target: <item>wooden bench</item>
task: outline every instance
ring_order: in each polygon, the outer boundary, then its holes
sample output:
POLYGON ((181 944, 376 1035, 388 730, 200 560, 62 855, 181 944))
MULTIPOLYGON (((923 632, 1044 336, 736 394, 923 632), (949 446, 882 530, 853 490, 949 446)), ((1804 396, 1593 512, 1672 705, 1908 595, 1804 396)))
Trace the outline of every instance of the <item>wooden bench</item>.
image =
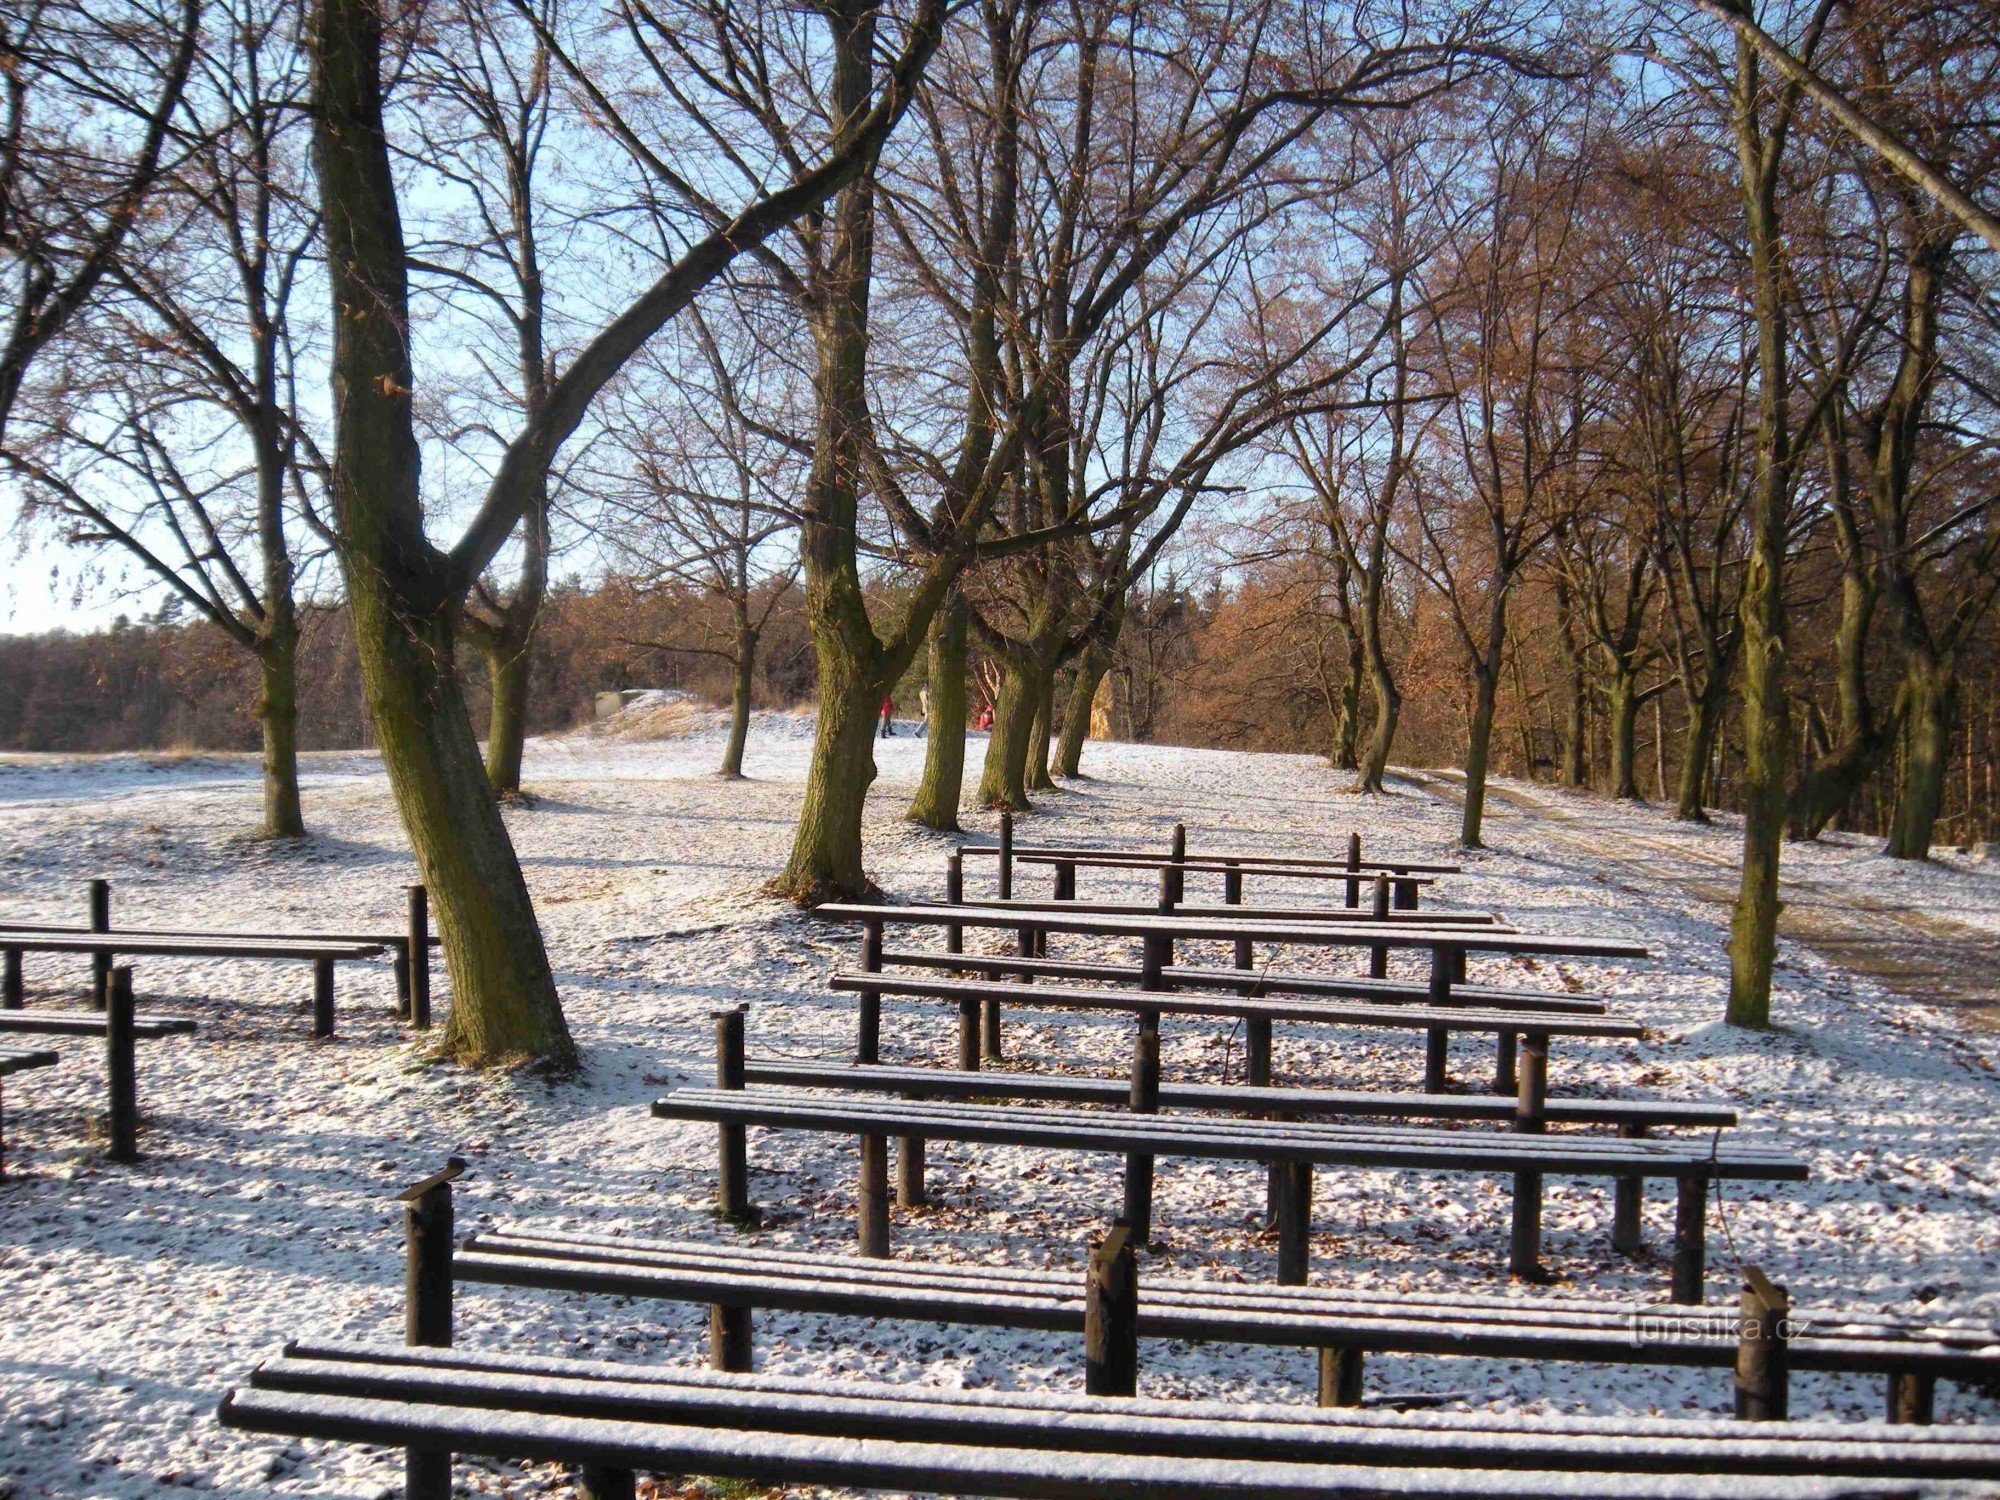
POLYGON ((0 1010, 0 1034, 105 1038, 108 1104, 107 1127, 107 1155, 116 1162, 136 1161, 138 1119, 135 1041, 195 1033, 198 1023, 188 1018, 136 1014, 129 967, 115 967, 108 984, 106 1009, 101 1013, 0 1010))
POLYGON ((449 1493, 451 1453, 580 1465, 580 1493, 592 1500, 631 1500, 635 1472, 694 1473, 772 1484, 1080 1500, 1356 1500, 1363 1496, 1482 1496, 1489 1500, 1620 1500, 1640 1496, 1700 1500, 1926 1494, 1951 1481, 2000 1478, 2000 1428, 1877 1424, 1739 1424, 1717 1420, 1332 1411, 1282 1406, 1086 1395, 908 1388, 863 1381, 666 1370, 605 1361, 385 1345, 295 1341, 222 1399, 217 1418, 228 1429, 407 1448, 406 1496, 427 1500, 449 1493))
POLYGON ((830 989, 859 994, 857 1062, 879 1061, 881 995, 959 1003, 961 1059, 979 1006, 987 1003, 1023 1007, 1228 1018, 1259 1022, 1253 1035, 1246 1034, 1246 1054, 1252 1082, 1269 1080, 1273 1023, 1280 1022, 1423 1032, 1425 1039, 1425 1091, 1443 1094, 1448 1083, 1449 1039, 1454 1032, 1482 1033, 1509 1040, 1515 1046, 1496 1060, 1497 1087, 1507 1089, 1506 1077, 1518 1071, 1518 1038, 1528 1030, 1552 1037, 1638 1040, 1646 1035, 1642 1023, 1614 1017, 1464 1006, 1374 1005, 1317 999, 1173 993, 1165 990, 1098 989, 951 978, 937 975, 905 976, 876 971, 838 971, 829 978, 830 989))
MULTIPOLYGON (((1178 964, 1163 967, 1159 977, 1163 988, 1224 990, 1249 997, 1280 995, 1313 995, 1387 1003, 1439 1003, 1427 983, 1379 978, 1246 968, 1236 969, 1178 964)), ((1089 980, 1115 984, 1137 982, 1146 976, 1142 965, 996 955, 885 949, 880 958, 884 967, 908 967, 962 971, 995 976, 1015 975, 1089 980)), ((1442 1003, 1563 1014, 1603 1014, 1609 1001, 1604 995, 1571 993, 1561 994, 1511 987, 1453 982, 1442 1003)))
POLYGON ((1063 883, 1062 863, 1071 862, 1068 885, 1074 896, 1074 868, 1086 861, 1100 868, 1182 868, 1173 880, 1178 886, 1186 871, 1199 869, 1224 873, 1226 893, 1240 900, 1242 876, 1281 868, 1299 872, 1316 871, 1345 885, 1346 906, 1357 906, 1363 886, 1385 876, 1392 884, 1396 908, 1416 909, 1419 886, 1430 876, 1460 873, 1460 866, 1397 860, 1362 860, 1360 834, 1350 833, 1344 859, 1237 853, 1198 855, 1189 853, 1186 826, 1176 822, 1165 856, 1146 850, 1053 846, 1020 846, 1015 843, 1012 813, 1001 813, 997 845, 963 844, 951 857, 952 878, 962 878, 962 858, 967 855, 996 857, 999 896, 1011 897, 1016 859, 1057 864, 1057 884, 1063 883))
POLYGON ((1672 1296, 1675 1302, 1700 1302, 1704 1272, 1706 1205, 1712 1180, 1801 1181, 1809 1175, 1804 1163, 1769 1152, 1658 1140, 1160 1115, 1135 1085, 1132 1112, 1119 1114, 1081 1108, 811 1095, 787 1088, 746 1086, 733 1075, 716 1088, 682 1087, 654 1103, 653 1114, 660 1118, 719 1125, 719 1208, 728 1219, 749 1218, 744 1126, 855 1135, 859 1139, 858 1240, 864 1257, 889 1254, 888 1137, 940 1139, 1125 1156, 1124 1217, 1143 1240, 1151 1235, 1154 1162, 1162 1156, 1265 1163, 1282 1168, 1277 1203, 1280 1281, 1300 1284, 1306 1277, 1313 1168, 1326 1166, 1509 1175, 1514 1179, 1509 1269, 1523 1278, 1538 1278, 1543 1178, 1550 1174, 1635 1179, 1669 1177, 1677 1182, 1672 1296))
MULTIPOLYGON (((0 1080, 17 1073, 56 1065, 59 1061, 58 1054, 50 1050, 0 1044, 0 1080)), ((4 1153, 4 1133, 0 1133, 0 1179, 5 1176, 4 1153)))
MULTIPOLYGON (((816 910, 821 917, 861 923, 863 934, 862 968, 871 971, 881 968, 884 926, 891 924, 944 927, 948 952, 959 952, 967 926, 1012 930, 1025 958, 1045 950, 1041 939, 1050 932, 1140 939, 1144 988, 1158 988, 1174 962, 1174 946, 1179 940, 1210 939, 1233 942, 1238 969, 1248 971, 1255 943, 1369 948, 1376 977, 1384 974, 1389 949, 1429 950, 1431 961, 1425 1000, 1434 1006, 1450 1006, 1454 987, 1466 978, 1466 955, 1479 952, 1599 958, 1646 958, 1644 946, 1615 939, 1571 937, 1470 928, 1456 929, 1327 923, 1284 924, 1191 917, 1185 914, 1108 915, 1070 910, 1012 911, 984 906, 899 906, 829 903, 816 910)), ((1427 1045, 1426 1092, 1443 1092, 1449 1032, 1433 1029, 1427 1045)), ((988 1004, 981 1019, 983 1051, 995 1060, 1001 1056, 998 1000, 988 1004)), ((1503 1090, 1509 1088, 1517 1033, 1498 1033, 1496 1079, 1503 1090)), ((1268 1048, 1260 1032, 1249 1036, 1252 1051, 1268 1048)))
POLYGON ((93 956, 93 1000, 100 1008, 115 954, 150 952, 124 940, 167 940, 224 945, 227 951, 195 952, 194 956, 307 959, 315 964, 314 1035, 331 1035, 333 1027, 332 963, 339 960, 378 956, 383 950, 393 954, 399 1015, 423 1031, 431 1025, 430 949, 441 946, 441 938, 430 930, 427 888, 420 884, 406 887, 406 922, 402 931, 247 931, 142 927, 111 928, 109 881, 98 879, 89 882, 89 925, 0 922, 0 1008, 20 1009, 25 999, 23 951, 88 952, 93 956), (32 939, 80 936, 88 941, 84 948, 58 948, 36 941, 8 942, 10 934, 32 939), (94 946, 87 940, 118 939, 119 947, 94 946), (272 944, 283 951, 263 951, 272 944))
POLYGON ((376 957, 386 950, 382 943, 300 938, 260 938, 217 935, 184 936, 123 931, 89 932, 32 932, 20 928, 0 927, 0 951, 7 956, 9 985, 0 1008, 13 1009, 20 1005, 19 956, 27 952, 82 954, 107 963, 120 957, 234 958, 256 960, 305 960, 314 966, 312 1035, 324 1039, 334 1032, 334 963, 376 957))
MULTIPOLYGON (((453 1254, 457 1282, 709 1305, 711 1368, 742 1371, 753 1368, 754 1310, 922 1321, 1070 1334, 1082 1333, 1091 1288, 1084 1272, 837 1257, 821 1253, 506 1228, 472 1235, 453 1254)), ((1135 1287, 1136 1337, 1320 1350, 1319 1403, 1326 1406, 1361 1406, 1365 1360, 1371 1352, 1728 1369, 1737 1359, 1745 1325, 1738 1310, 1698 1313, 1670 1304, 1583 1298, 1420 1294, 1144 1278, 1135 1287)), ((1889 1422, 1929 1423, 1937 1381, 1980 1382, 2000 1374, 2000 1328, 1916 1322, 1870 1311, 1809 1306, 1789 1310, 1788 1368, 1886 1378, 1889 1422)))

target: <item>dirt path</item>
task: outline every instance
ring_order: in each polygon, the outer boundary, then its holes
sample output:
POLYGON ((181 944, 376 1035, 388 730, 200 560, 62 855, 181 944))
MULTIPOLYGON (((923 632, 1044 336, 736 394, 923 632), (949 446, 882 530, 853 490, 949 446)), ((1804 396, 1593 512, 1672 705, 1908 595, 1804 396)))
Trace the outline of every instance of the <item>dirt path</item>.
MULTIPOLYGON (((1899 901, 1875 897, 1801 877, 1781 875, 1781 934, 1851 971, 1873 978, 1897 995, 1953 1012, 1970 1028, 2000 1032, 2000 958, 1993 935, 1899 901)), ((1737 892, 1739 866, 1735 860, 1685 842, 1619 828, 1615 845, 1605 839, 1604 832, 1563 806, 1509 786, 1490 785, 1487 800, 1487 818, 1533 817, 1548 840, 1628 870, 1636 879, 1664 882, 1719 909, 1717 919, 1726 926, 1737 892)), ((1400 772, 1412 784, 1462 804, 1462 777, 1460 772, 1400 772)))

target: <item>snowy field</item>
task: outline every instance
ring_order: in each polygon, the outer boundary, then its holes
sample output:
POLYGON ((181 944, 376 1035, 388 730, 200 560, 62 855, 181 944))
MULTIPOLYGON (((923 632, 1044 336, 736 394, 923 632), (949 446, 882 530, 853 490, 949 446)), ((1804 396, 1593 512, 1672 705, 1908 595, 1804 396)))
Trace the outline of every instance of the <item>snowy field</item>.
MULTIPOLYGON (((583 733, 530 745, 532 804, 509 812, 587 1072, 575 1083, 467 1075, 429 1062, 394 1022, 388 965, 341 967, 337 1040, 309 1041, 307 966, 144 959, 137 968, 141 1008, 199 1017, 199 1037, 140 1044, 143 1163, 107 1168, 92 1125, 102 1092, 96 1048, 64 1043, 64 1066, 8 1081, 0 1227, 0 1498, 221 1493, 368 1497, 398 1493, 401 1455, 227 1435, 210 1415, 222 1391, 287 1336, 400 1337, 399 1188, 455 1153, 468 1158, 458 1222, 713 1239, 714 1131, 651 1120, 652 1099, 711 1072, 711 1010, 748 1001, 751 1051, 842 1059, 852 1050, 852 999, 827 996, 823 977, 855 952, 855 934, 808 920, 758 894, 785 854, 811 739, 808 718, 770 713, 754 724, 744 783, 715 781, 721 723, 697 714, 668 742, 583 733)), ((1653 1032, 1644 1043, 1557 1043, 1551 1081, 1558 1092, 1726 1100, 1743 1112, 1734 1141, 1789 1150, 1810 1162, 1810 1185, 1727 1188, 1724 1229, 1711 1221, 1710 1300, 1727 1295, 1738 1259, 1758 1262, 1802 1303, 1836 1300, 1930 1315, 2000 1319, 2000 1036, 1971 1032, 1787 947, 1769 1035, 1724 1028, 1722 934, 1715 913, 1612 862, 1552 850, 1518 811, 1448 890, 1453 903, 1503 911, 1527 928, 1637 938, 1652 961, 1607 965, 1474 960, 1472 977, 1610 992, 1653 1032)), ((253 761, 223 757, 0 760, 0 913, 16 920, 81 920, 88 877, 111 877, 117 922, 281 928, 393 924, 413 872, 378 765, 363 754, 310 757, 304 785, 311 839, 294 849, 249 841, 259 797, 253 761)), ((1093 744, 1081 781, 1023 823, 1025 840, 1160 845, 1180 817, 1197 849, 1327 854, 1358 825, 1370 852, 1449 858, 1456 807, 1405 782, 1391 799, 1355 800, 1340 776, 1305 758, 1093 744)), ((1505 1185, 1470 1177, 1326 1171, 1319 1174, 1312 1270, 1316 1283, 1489 1292, 1505 1287, 1505 1185)), ((1073 1268, 1120 1198, 1111 1160, 932 1142, 933 1207, 894 1219, 899 1256, 1073 1268)), ((968 1387, 1081 1387, 1080 1340, 996 1331, 759 1315, 759 1368, 968 1387)), ((1727 1411, 1726 1373, 1376 1357, 1370 1391, 1457 1393, 1469 1405, 1526 1411, 1727 1411)), ((705 1361, 705 1310, 467 1287, 457 1313, 462 1344, 686 1365, 705 1361)), ((1261 1174, 1252 1168, 1161 1162, 1156 1218, 1166 1249, 1144 1272, 1271 1280, 1276 1244, 1260 1231, 1261 1174)), ((752 1134, 752 1193, 770 1213, 756 1244, 850 1246, 854 1143, 817 1136, 752 1134)), ((1664 1293, 1670 1204, 1653 1188, 1645 1259, 1610 1254, 1608 1190, 1551 1181, 1544 1254, 1568 1289, 1651 1297, 1664 1293)), ((1310 1402, 1314 1367, 1307 1352, 1146 1344, 1144 1392, 1310 1402)), ((894 896, 939 896, 948 841, 901 820, 923 753, 907 732, 881 746, 867 835, 871 872, 894 896)), ((1279 1028, 1278 1072, 1298 1082, 1408 1089, 1421 1077, 1421 1036, 1279 1028)), ((1007 1034, 1015 1065, 1123 1073, 1130 1025, 1109 1017, 1016 1016, 1007 1034)), ((1218 1022, 1168 1021, 1168 1078, 1241 1076, 1241 1040, 1218 1022)), ((1972 858, 1910 877, 1906 898, 1991 918, 2000 870, 1972 858)), ((884 1059, 949 1061, 953 1016, 889 1000, 884 1059)), ((1796 1377, 1793 1414, 1878 1415, 1879 1381, 1796 1377)), ((30 1005, 80 997, 84 963, 30 956, 30 1005)), ((470 1493, 562 1491, 554 1470, 459 1468, 470 1493)), ((1836 845, 1810 855, 1815 880, 1880 880, 1865 849, 1836 845)), ((2000 1400, 1945 1386, 1941 1418, 2000 1420, 2000 1400)), ((1491 1051, 1466 1040, 1454 1049, 1460 1080, 1488 1077, 1491 1051)), ((1641 810, 1605 825, 1667 836, 1664 816, 1641 810)), ((1085 895, 1138 890, 1105 872, 1083 873, 1085 895)), ((967 875, 970 896, 990 890, 990 862, 967 875)), ((991 838, 991 815, 970 814, 967 831, 991 838)))

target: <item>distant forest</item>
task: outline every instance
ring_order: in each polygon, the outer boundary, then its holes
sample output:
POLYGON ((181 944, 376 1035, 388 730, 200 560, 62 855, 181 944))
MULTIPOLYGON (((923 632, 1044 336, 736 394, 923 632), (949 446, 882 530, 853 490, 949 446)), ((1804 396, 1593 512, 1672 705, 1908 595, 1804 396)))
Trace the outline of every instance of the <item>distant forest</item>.
MULTIPOLYGON (((1326 615, 1328 594, 1312 563, 1292 560, 1247 574, 1232 586, 1186 587, 1171 573, 1135 593, 1099 703, 1098 725, 1120 740, 1321 754, 1332 748, 1350 666, 1326 615)), ((98 633, 0 636, 0 750, 56 752, 257 749, 256 665, 210 624, 141 619, 98 633)), ((727 707, 733 674, 728 605, 687 586, 644 590, 617 580, 552 589, 535 640, 529 731, 549 734, 588 721, 600 689, 678 687, 727 707)), ((1613 718, 1598 655, 1566 646, 1553 589, 1526 587, 1521 598, 1521 627, 1494 733, 1500 774, 1613 791, 1613 718)), ((1438 598, 1418 593, 1397 613, 1391 642, 1405 693, 1395 758, 1414 767, 1458 765, 1470 696, 1438 598)), ((2000 642, 1984 639, 1966 663, 1940 832, 1946 845, 2000 839, 2000 642)), ((370 748, 372 738, 347 612, 335 606, 304 611, 299 710, 301 749, 370 748)), ((759 707, 811 705, 817 686, 814 653, 796 589, 773 605, 757 651, 754 700, 759 707)), ((1657 662, 1633 718, 1638 789, 1645 798, 1673 801, 1686 733, 1684 698, 1657 662)), ((1835 705, 1834 633, 1808 611, 1798 638, 1803 703, 1795 754, 1802 769, 1824 754, 1835 705)), ((1876 835, 1886 830, 1901 767, 1894 755, 1856 797, 1844 826, 1876 835)), ((1731 719, 1709 775, 1710 803, 1734 809, 1742 759, 1731 719)), ((474 725, 487 723, 486 656, 469 646, 461 653, 474 725)), ((967 716, 976 718, 998 667, 974 645, 967 716)), ((916 715, 922 658, 894 695, 904 715, 916 715)))

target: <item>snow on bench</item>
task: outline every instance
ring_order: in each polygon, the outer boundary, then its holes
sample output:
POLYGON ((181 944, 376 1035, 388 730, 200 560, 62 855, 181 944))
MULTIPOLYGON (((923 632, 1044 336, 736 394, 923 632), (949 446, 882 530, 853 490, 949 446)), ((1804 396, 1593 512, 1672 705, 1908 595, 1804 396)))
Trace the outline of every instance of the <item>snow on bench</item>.
POLYGON ((1150 1235, 1154 1159, 1164 1155, 1280 1165, 1278 1204, 1280 1280, 1305 1280, 1312 1174, 1315 1165, 1515 1175, 1510 1267, 1522 1277, 1538 1274, 1542 1179, 1547 1174, 1632 1178, 1671 1177, 1678 1183, 1673 1284, 1675 1302, 1701 1301, 1708 1189, 1712 1180, 1800 1181, 1809 1175, 1804 1163, 1771 1152, 1655 1140, 1139 1114, 1114 1114, 1077 1108, 815 1096, 781 1087, 678 1089, 653 1105, 655 1117, 721 1125, 721 1210, 729 1218, 749 1212, 741 1177, 741 1128, 751 1126, 856 1135, 861 1143, 857 1213, 862 1254, 886 1257, 889 1243, 886 1142, 889 1135, 1125 1155, 1125 1216, 1142 1240, 1150 1235))
MULTIPOLYGON (((1074 1334, 1083 1332, 1088 1288, 1083 1273, 872 1259, 827 1254, 502 1227, 473 1235, 455 1252, 452 1269, 457 1282, 709 1304, 712 1368, 747 1371, 752 1367, 752 1314, 754 1309, 910 1320, 1074 1334)), ((1669 1304, 1559 1297, 1477 1296, 1149 1279, 1137 1284, 1135 1337, 1320 1349, 1322 1405, 1361 1405, 1363 1361, 1368 1352, 1730 1368, 1737 1358, 1744 1322, 1736 1313, 1697 1313, 1669 1304)), ((1938 1379, 1978 1383, 2000 1374, 2000 1328, 1925 1323, 1854 1309, 1803 1306, 1788 1312, 1788 1358, 1792 1368, 1887 1377, 1889 1420, 1928 1423, 1938 1379)))
POLYGON ((631 1496, 634 1472, 696 1473, 774 1484, 809 1483, 936 1493, 1144 1500, 1157 1497, 1502 1496, 1551 1500, 1585 1496, 1824 1497, 1831 1476, 1842 1495, 1941 1493, 1948 1481, 2000 1479, 2000 1428, 1813 1423, 1752 1425, 1700 1419, 1547 1417, 1356 1411, 1043 1393, 934 1390, 859 1381, 673 1371, 608 1362, 430 1348, 296 1341, 222 1400, 218 1420, 231 1429, 410 1448, 410 1496, 448 1494, 452 1452, 578 1464, 585 1494, 631 1496))

